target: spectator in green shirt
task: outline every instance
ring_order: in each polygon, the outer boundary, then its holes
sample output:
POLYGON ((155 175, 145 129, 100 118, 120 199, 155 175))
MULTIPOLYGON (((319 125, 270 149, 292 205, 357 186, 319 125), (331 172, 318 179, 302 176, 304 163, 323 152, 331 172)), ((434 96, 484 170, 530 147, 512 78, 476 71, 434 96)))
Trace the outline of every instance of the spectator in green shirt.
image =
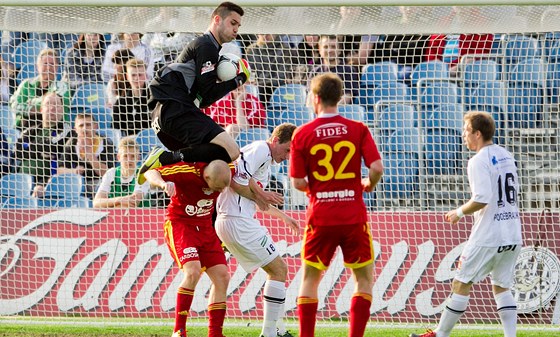
POLYGON ((110 168, 103 176, 96 194, 93 201, 93 208, 125 208, 141 206, 149 206, 149 200, 147 199, 149 188, 149 182, 142 185, 138 185, 135 178, 140 158, 140 150, 134 136, 129 136, 124 138, 119 142, 117 154, 117 159, 120 164, 118 167, 110 168))
POLYGON ((56 80, 59 66, 57 52, 53 49, 46 48, 41 51, 37 59, 37 68, 38 76, 34 78, 30 78, 25 80, 20 84, 10 100, 10 105, 16 116, 16 126, 19 130, 39 124, 37 123, 41 120, 40 113, 40 109, 42 98, 46 93, 52 92, 56 92, 63 100, 65 115, 64 119, 69 122, 69 112, 71 100, 71 92, 66 82, 56 80))

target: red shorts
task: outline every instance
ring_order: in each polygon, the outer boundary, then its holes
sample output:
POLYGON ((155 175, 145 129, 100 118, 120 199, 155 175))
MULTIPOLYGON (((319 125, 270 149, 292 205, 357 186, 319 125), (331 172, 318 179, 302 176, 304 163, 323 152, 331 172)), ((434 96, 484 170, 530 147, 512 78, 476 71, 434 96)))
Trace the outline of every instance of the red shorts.
POLYGON ((326 270, 330 263, 338 246, 340 246, 343 254, 345 266, 349 268, 355 269, 363 267, 374 262, 374 257, 372 237, 369 224, 321 226, 314 226, 308 224, 305 231, 304 242, 302 252, 302 257, 305 263, 314 267, 320 270, 326 270))
POLYGON ((186 225, 177 220, 173 221, 168 219, 165 223, 164 230, 165 240, 172 256, 181 269, 185 263, 192 261, 200 261, 203 269, 207 269, 213 266, 221 264, 226 265, 226 258, 220 241, 213 227, 209 225, 204 226, 186 225))

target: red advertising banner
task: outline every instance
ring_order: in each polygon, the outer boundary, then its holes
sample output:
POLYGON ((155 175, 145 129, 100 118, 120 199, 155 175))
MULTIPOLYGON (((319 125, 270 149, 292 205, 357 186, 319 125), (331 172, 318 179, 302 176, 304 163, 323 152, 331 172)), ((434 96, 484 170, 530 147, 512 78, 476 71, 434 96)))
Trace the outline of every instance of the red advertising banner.
MULTIPOLYGON (((95 210, 91 209, 67 209, 63 210, 0 210, 0 290, 0 315, 60 316, 73 315, 97 317, 123 316, 173 318, 176 291, 183 276, 172 259, 163 240, 164 209, 95 210)), ((455 274, 456 261, 469 234, 471 218, 454 226, 444 222, 442 213, 393 213, 383 212, 370 215, 376 256, 375 277, 371 314, 374 321, 417 322, 431 320, 442 310, 455 274)), ((552 215, 545 223, 538 224, 538 214, 523 214, 525 244, 518 263, 515 294, 521 312, 528 313, 521 319, 531 323, 534 310, 541 308, 540 317, 550 322, 556 295, 560 289, 559 249, 554 242, 554 233, 560 233, 558 215, 552 215), (539 243, 536 251, 531 245, 539 243)), ((228 317, 260 317, 262 288, 266 280, 264 271, 248 274, 236 264, 234 257, 229 257, 231 280, 228 292, 228 317)), ((319 305, 321 318, 345 317, 349 310, 354 284, 349 271, 344 268, 341 254, 336 255, 320 286, 319 305)), ((302 237, 293 237, 282 223, 262 215, 262 223, 269 229, 289 267, 286 307, 288 316, 293 315, 301 277, 299 257, 302 237)), ((485 281, 474 288, 466 321, 498 321, 489 281, 485 281)), ((206 316, 206 298, 211 283, 204 275, 196 289, 191 316, 206 316)), ((304 212, 293 211, 292 215, 304 226, 304 212)))

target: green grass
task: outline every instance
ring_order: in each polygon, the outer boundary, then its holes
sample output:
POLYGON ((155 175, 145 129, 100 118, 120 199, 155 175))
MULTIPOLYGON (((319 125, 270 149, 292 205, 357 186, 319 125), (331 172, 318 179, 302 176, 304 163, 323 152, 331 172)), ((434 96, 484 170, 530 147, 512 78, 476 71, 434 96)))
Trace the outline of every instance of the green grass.
MULTIPOLYGON (((154 321, 150 323, 140 322, 136 325, 131 323, 135 319, 127 319, 125 324, 117 325, 102 325, 99 321, 88 324, 83 321, 69 323, 69 321, 44 323, 31 321, 27 323, 6 321, 0 321, 0 337, 46 336, 69 337, 113 337, 120 336, 155 337, 171 337, 172 327, 171 322, 154 321)), ((407 336, 412 332, 422 332, 423 328, 414 326, 409 329, 378 326, 370 326, 366 331, 365 336, 378 337, 390 337, 407 336)), ((471 327, 461 326, 453 332, 452 337, 493 337, 503 336, 503 332, 496 326, 490 326, 491 329, 485 329, 481 326, 471 327)), ((521 327, 516 337, 560 337, 560 329, 550 326, 521 327)), ((257 326, 229 326, 224 327, 224 335, 231 337, 255 337, 259 335, 261 329, 257 326)), ((347 337, 347 328, 343 326, 330 327, 325 325, 318 325, 315 337, 347 337)), ((197 322, 195 326, 189 327, 189 337, 206 337, 207 329, 201 322, 197 322)), ((289 329, 297 336, 297 328, 293 327, 289 329)))

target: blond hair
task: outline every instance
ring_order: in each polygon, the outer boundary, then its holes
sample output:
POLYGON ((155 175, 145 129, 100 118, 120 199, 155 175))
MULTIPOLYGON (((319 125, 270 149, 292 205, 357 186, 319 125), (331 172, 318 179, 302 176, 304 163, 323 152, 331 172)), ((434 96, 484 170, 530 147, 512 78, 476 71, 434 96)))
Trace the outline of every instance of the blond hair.
POLYGON ((135 136, 128 136, 121 139, 118 145, 118 151, 125 150, 135 151, 135 152, 139 153, 140 151, 140 147, 136 141, 135 136))
POLYGON ((56 50, 52 48, 46 48, 41 50, 37 57, 37 63, 45 56, 50 56, 54 57, 57 61, 58 63, 58 54, 56 50))

